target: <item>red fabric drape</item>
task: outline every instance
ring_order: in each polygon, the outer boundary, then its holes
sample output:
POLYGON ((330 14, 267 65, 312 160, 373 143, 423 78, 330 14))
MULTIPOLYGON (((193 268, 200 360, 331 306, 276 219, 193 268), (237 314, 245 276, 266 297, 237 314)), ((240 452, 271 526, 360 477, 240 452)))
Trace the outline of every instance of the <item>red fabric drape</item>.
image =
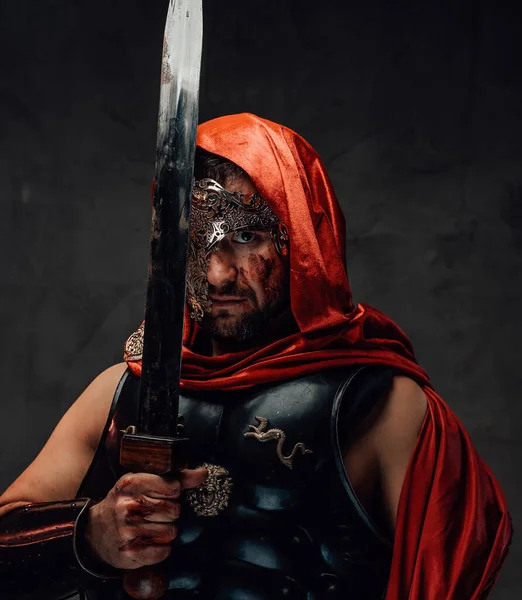
MULTIPOLYGON (((324 167, 315 151, 299 136, 289 129, 250 114, 242 114, 218 118, 199 126, 197 146, 233 161, 249 174, 261 194, 288 228, 290 239, 290 291, 292 311, 299 331, 267 346, 244 352, 216 357, 201 356, 191 349, 199 332, 197 326, 186 317, 181 384, 184 390, 241 389, 265 382, 287 379, 328 368, 357 364, 383 364, 398 368, 423 386, 427 396, 429 409, 403 485, 399 506, 391 573, 386 600, 484 600, 507 551, 511 535, 511 524, 501 489, 486 465, 477 454, 459 420, 432 388, 425 373, 418 365, 408 338, 386 315, 367 305, 354 306, 345 266, 345 227, 343 215, 324 167)), ((137 375, 141 372, 141 363, 128 364, 137 375)))
POLYGON ((430 387, 425 387, 428 404, 428 413, 404 481, 399 502, 391 571, 386 600, 484 600, 490 591, 507 552, 512 533, 512 527, 502 491, 488 467, 478 455, 460 421, 439 396, 430 387))

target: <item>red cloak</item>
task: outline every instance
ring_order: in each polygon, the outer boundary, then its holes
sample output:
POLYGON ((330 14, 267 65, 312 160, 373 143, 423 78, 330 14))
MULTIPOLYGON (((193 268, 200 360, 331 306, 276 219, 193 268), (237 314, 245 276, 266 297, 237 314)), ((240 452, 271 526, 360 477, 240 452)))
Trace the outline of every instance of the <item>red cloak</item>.
MULTIPOLYGON (((269 381, 282 380, 333 367, 356 364, 384 364, 397 368, 422 385, 428 399, 428 412, 406 474, 399 502, 390 578, 385 600, 484 600, 492 587, 507 552, 512 533, 512 527, 502 490, 487 466, 478 455, 460 421, 433 389, 426 374, 418 365, 408 338, 387 316, 367 305, 353 305, 345 264, 345 225, 343 215, 323 164, 311 146, 292 130, 250 114, 240 114, 215 119, 199 126, 197 146, 233 161, 248 173, 262 196, 288 228, 290 239, 290 305, 300 331, 264 347, 244 352, 214 357, 198 355, 190 349, 198 332, 197 326, 186 317, 181 383, 184 390, 240 389, 269 381)), ((142 371, 140 362, 129 362, 130 367, 137 375, 142 371)))

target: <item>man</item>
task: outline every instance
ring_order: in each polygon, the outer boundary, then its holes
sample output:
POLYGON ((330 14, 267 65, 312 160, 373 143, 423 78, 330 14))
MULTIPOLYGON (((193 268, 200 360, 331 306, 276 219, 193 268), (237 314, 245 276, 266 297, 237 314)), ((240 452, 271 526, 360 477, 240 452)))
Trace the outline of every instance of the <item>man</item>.
POLYGON ((338 598, 402 600, 485 599, 491 589, 510 543, 511 525, 502 492, 487 466, 480 460, 458 419, 432 389, 426 376, 417 365, 408 339, 385 315, 368 306, 353 304, 345 266, 343 217, 323 165, 314 150, 293 131, 249 114, 218 118, 199 127, 193 198, 180 410, 184 431, 192 442, 191 467, 175 478, 120 472, 118 450, 121 432, 135 424, 143 328, 127 340, 124 364, 114 366, 97 377, 66 414, 37 458, 1 497, 0 560, 6 571, 3 581, 22 590, 21 573, 29 567, 36 575, 27 587, 39 586, 39 597, 70 593, 82 585, 91 599, 122 598, 120 572, 164 562, 170 579, 167 598, 338 598), (50 568, 50 553, 61 562, 58 570, 50 568))

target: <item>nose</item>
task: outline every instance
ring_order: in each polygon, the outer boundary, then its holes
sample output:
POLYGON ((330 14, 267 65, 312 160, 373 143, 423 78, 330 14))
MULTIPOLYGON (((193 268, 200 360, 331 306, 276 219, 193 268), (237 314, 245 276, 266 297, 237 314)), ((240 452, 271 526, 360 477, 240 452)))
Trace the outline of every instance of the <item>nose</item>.
POLYGON ((208 283, 212 286, 219 288, 231 282, 236 281, 238 273, 234 258, 233 253, 227 251, 225 247, 210 254, 210 262, 207 275, 208 283))

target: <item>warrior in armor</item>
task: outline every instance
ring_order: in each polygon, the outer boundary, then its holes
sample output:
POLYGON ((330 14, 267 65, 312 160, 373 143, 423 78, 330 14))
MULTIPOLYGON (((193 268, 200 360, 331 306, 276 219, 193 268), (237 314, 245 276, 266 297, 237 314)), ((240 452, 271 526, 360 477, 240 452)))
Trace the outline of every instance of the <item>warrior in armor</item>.
POLYGON ((126 341, 124 362, 99 375, 64 416, 39 456, 0 498, 0 554, 2 598, 64 598, 81 590, 90 600, 127 599, 121 585, 122 571, 163 562, 169 577, 167 598, 275 600, 381 600, 484 600, 492 588, 511 540, 511 523, 500 486, 473 447, 461 423, 434 390, 415 358, 408 338, 388 317, 367 305, 353 302, 346 272, 344 218, 324 166, 313 148, 292 130, 249 114, 218 118, 199 126, 191 214, 186 313, 181 381, 180 421, 192 444, 189 468, 174 477, 122 472, 118 456, 121 434, 136 422, 141 364, 143 325, 126 341))

